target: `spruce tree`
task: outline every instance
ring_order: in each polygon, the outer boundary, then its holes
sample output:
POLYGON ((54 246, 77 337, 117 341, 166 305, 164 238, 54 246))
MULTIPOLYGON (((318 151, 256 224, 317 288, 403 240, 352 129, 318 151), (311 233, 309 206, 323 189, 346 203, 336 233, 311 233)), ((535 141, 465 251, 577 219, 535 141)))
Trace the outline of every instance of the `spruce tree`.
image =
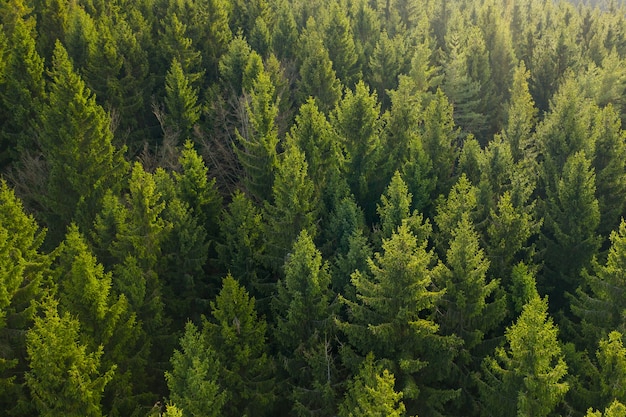
POLYGON ((220 385, 228 392, 228 397, 222 409, 223 415, 232 416, 246 415, 250 417, 266 415, 274 400, 273 364, 268 352, 266 338, 266 323, 264 319, 257 317, 254 298, 249 296, 247 291, 229 274, 222 282, 222 287, 215 301, 211 303, 211 317, 203 321, 203 334, 209 346, 215 353, 220 365, 219 376, 220 385))
POLYGON ((51 257, 42 253, 41 248, 46 232, 41 230, 33 217, 26 214, 21 202, 4 180, 0 180, 0 386, 0 407, 8 412, 24 399, 23 384, 23 376, 26 369, 26 330, 31 327, 36 311, 36 301, 40 299, 46 284, 51 257))
POLYGON ((171 364, 171 371, 165 371, 165 377, 170 394, 169 399, 182 410, 185 416, 201 417, 199 416, 214 417, 220 416, 228 394, 219 384, 220 364, 215 352, 207 343, 204 337, 194 324, 188 321, 183 335, 180 340, 181 350, 175 350, 170 360, 171 364))
POLYGON ((405 407, 402 401, 402 393, 395 391, 395 376, 387 370, 376 364, 372 354, 368 354, 365 360, 361 366, 358 373, 352 380, 348 382, 348 388, 344 400, 339 407, 339 417, 355 417, 359 416, 368 417, 401 417, 405 415, 405 407))
POLYGON ((42 121, 41 146, 49 168, 46 195, 42 196, 42 205, 46 208, 45 217, 53 240, 60 240, 60 235, 73 218, 81 228, 88 229, 100 210, 104 194, 108 189, 119 190, 127 170, 127 164, 123 156, 123 150, 116 150, 112 143, 113 136, 110 129, 110 119, 103 109, 95 103, 95 98, 80 77, 74 70, 67 54, 61 43, 57 43, 53 57, 50 88, 48 101, 41 115, 42 121))
POLYGON ((368 260, 368 271, 354 271, 352 279, 356 294, 354 301, 339 297, 349 312, 347 321, 338 323, 339 329, 345 333, 352 349, 363 357, 370 351, 395 375, 409 413, 428 414, 440 412, 445 403, 459 394, 453 389, 442 389, 441 382, 448 376, 449 364, 454 358, 461 341, 455 336, 445 336, 439 333, 439 327, 430 317, 444 292, 434 288, 432 278, 433 252, 427 250, 427 241, 415 237, 405 221, 390 238, 383 240, 382 251, 375 253, 374 258, 368 260))
POLYGON ((180 139, 185 140, 191 138, 195 127, 200 119, 201 112, 201 108, 198 102, 198 91, 194 89, 188 76, 183 70, 181 63, 175 58, 174 58, 165 78, 165 103, 166 113, 164 121, 164 127, 172 130, 179 135, 180 139))
POLYGON ((293 248, 284 265, 285 279, 278 282, 276 294, 272 304, 276 321, 274 332, 278 354, 277 361, 282 364, 287 391, 293 414, 300 416, 311 416, 319 413, 330 415, 335 412, 335 386, 338 377, 334 355, 335 347, 333 318, 334 310, 330 288, 331 280, 328 264, 324 262, 310 235, 304 229, 293 244, 293 248))
POLYGON ((568 390, 568 384, 562 380, 567 374, 567 368, 557 335, 558 329, 549 317, 547 299, 541 299, 536 292, 524 307, 521 314, 515 323, 507 329, 505 334, 507 345, 497 348, 495 354, 484 359, 482 378, 480 385, 483 404, 481 415, 488 416, 514 415, 521 416, 548 416, 561 401, 568 390))
POLYGON ((40 416, 81 416, 98 417, 102 416, 101 401, 103 390, 113 377, 115 372, 115 366, 111 366, 107 369, 101 369, 102 346, 93 349, 80 342, 80 322, 68 313, 59 314, 56 300, 48 296, 42 303, 42 316, 35 318, 33 327, 26 334, 29 369, 25 376, 27 386, 36 408, 40 416))

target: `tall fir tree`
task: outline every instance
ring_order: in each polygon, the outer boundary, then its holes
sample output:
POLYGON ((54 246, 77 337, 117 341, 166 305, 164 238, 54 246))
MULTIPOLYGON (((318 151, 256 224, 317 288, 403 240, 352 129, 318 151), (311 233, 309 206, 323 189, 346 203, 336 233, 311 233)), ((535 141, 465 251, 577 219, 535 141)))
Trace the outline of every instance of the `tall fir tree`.
POLYGON ((117 150, 112 143, 113 136, 110 129, 110 118, 101 107, 96 104, 95 98, 74 69, 62 44, 57 42, 53 58, 48 101, 41 115, 42 120, 41 147, 48 164, 47 194, 42 197, 42 205, 46 208, 45 216, 51 235, 51 239, 58 241, 66 226, 73 220, 81 227, 85 229, 89 228, 100 210, 105 193, 108 189, 119 190, 128 169, 128 165, 123 156, 124 150, 117 150))
POLYGON ((209 346, 215 353, 220 365, 219 376, 220 384, 229 395, 222 409, 222 414, 228 416, 246 415, 250 417, 267 415, 275 399, 273 376, 274 372, 272 360, 268 353, 266 334, 267 326, 265 320, 257 316, 254 298, 249 296, 247 291, 229 274, 222 282, 222 287, 215 301, 211 303, 211 317, 203 321, 203 333, 209 346))
POLYGON ((201 115, 201 107, 198 102, 198 91, 194 89, 188 76, 184 71, 180 62, 174 58, 165 78, 165 105, 166 113, 164 119, 164 128, 168 128, 178 135, 181 141, 191 138, 201 115))
POLYGON ((523 416, 548 416, 563 399, 569 387, 563 380, 567 373, 567 365, 557 337, 558 328, 554 324, 549 316, 547 299, 541 299, 536 292, 526 304, 516 322, 505 331, 506 346, 497 348, 494 356, 488 356, 483 362, 483 371, 480 385, 483 404, 481 415, 488 416, 512 415, 523 416))
POLYGON ((375 253, 374 258, 368 260, 368 271, 355 271, 351 279, 355 288, 356 300, 339 297, 349 310, 348 321, 338 323, 340 330, 345 333, 354 351, 364 357, 370 350, 395 375, 409 414, 434 414, 442 411, 443 405, 459 394, 455 389, 442 389, 441 382, 448 376, 449 364, 454 358, 461 342, 456 336, 445 336, 439 333, 439 327, 430 317, 444 292, 433 288, 433 252, 427 250, 427 241, 423 238, 418 240, 411 232, 409 226, 404 222, 390 238, 383 240, 382 251, 375 253))

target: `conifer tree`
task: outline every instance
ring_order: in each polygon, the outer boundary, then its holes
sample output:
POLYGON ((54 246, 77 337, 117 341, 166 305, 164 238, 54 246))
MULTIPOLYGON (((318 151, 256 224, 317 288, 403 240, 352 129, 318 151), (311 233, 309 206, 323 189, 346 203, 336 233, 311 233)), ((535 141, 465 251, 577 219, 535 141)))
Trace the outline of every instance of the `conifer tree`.
POLYGON ((538 150, 532 140, 532 135, 536 120, 537 112, 528 85, 529 73, 522 60, 515 70, 510 93, 510 99, 507 108, 507 117, 504 129, 503 137, 507 140, 510 145, 513 157, 516 162, 525 159, 530 162, 534 159, 538 150))
POLYGON ((204 337, 194 324, 188 321, 183 335, 180 340, 181 350, 175 350, 170 360, 172 369, 165 372, 165 377, 170 394, 170 400, 182 410, 185 416, 201 417, 199 416, 215 417, 220 416, 228 394, 219 384, 220 363, 214 351, 207 343, 204 337))
POLYGON ((436 185, 434 190, 433 197, 435 198, 442 194, 447 194, 454 182, 453 176, 454 172, 454 166, 458 151, 457 144, 458 135, 453 118, 453 109, 445 95, 439 88, 435 96, 425 110, 422 140, 424 150, 432 162, 433 172, 436 179, 436 185))
POLYGON ((211 303, 211 317, 203 322, 203 333, 209 346, 215 353, 220 365, 220 384, 228 393, 228 397, 222 409, 222 414, 230 416, 246 415, 250 417, 265 415, 265 411, 271 406, 273 401, 273 364, 267 351, 266 336, 266 323, 264 319, 257 317, 254 298, 249 296, 247 291, 229 274, 223 281, 221 290, 215 301, 211 303))
POLYGON ((596 174, 596 195, 598 199, 600 212, 600 222, 598 226, 598 231, 602 236, 606 236, 619 225, 619 219, 626 207, 624 196, 626 192, 626 133, 622 130, 620 118, 611 104, 598 112, 594 125, 594 129, 596 133, 595 151, 592 164, 596 174))
POLYGON ((600 378, 601 397, 604 403, 608 404, 612 401, 617 401, 621 403, 626 402, 626 349, 623 344, 623 338, 622 334, 616 331, 612 331, 607 337, 600 340, 598 349, 596 353, 598 361, 600 374, 600 378))
POLYGON ((406 72, 405 47, 402 37, 397 36, 393 37, 389 37, 387 33, 383 32, 380 37, 369 60, 369 79, 372 86, 375 90, 380 98, 382 109, 384 110, 388 109, 391 103, 387 91, 397 88, 398 82, 398 76, 402 73, 406 72))
POLYGON ((330 292, 331 279, 327 262, 323 261, 309 234, 304 229, 294 243, 292 251, 284 264, 285 278, 278 282, 276 294, 272 305, 276 319, 274 334, 277 345, 278 355, 277 359, 286 373, 287 389, 293 412, 301 417, 315 415, 315 410, 329 416, 335 409, 335 386, 338 377, 333 352, 334 336, 332 296, 330 292))
POLYGON ((183 201, 188 204, 191 211, 191 215, 197 219, 198 224, 204 227, 207 235, 215 240, 219 235, 218 221, 222 208, 222 199, 216 187, 216 178, 209 179, 208 169, 205 164, 202 158, 195 150, 191 141, 186 141, 182 150, 178 161, 181 167, 180 172, 174 172, 173 175, 175 180, 177 196, 183 201))
POLYGON ((549 317, 547 298, 542 300, 536 292, 524 307, 521 314, 515 323, 507 329, 505 334, 507 345, 496 349, 495 355, 487 357, 483 362, 483 373, 480 385, 483 406, 481 414, 487 416, 515 415, 520 416, 548 416, 561 401, 568 390, 568 384, 562 380, 567 374, 567 368, 557 336, 558 329, 549 317))
POLYGON ((273 50, 277 57, 282 60, 290 60, 295 58, 295 51, 298 39, 298 30, 292 7, 287 0, 275 0, 269 4, 273 9, 270 15, 274 16, 274 23, 271 28, 272 44, 273 50))
POLYGON ((263 223, 261 211, 240 191, 236 191, 232 197, 232 201, 223 212, 220 221, 220 231, 224 238, 223 242, 217 244, 218 259, 225 270, 229 271, 234 276, 238 276, 241 284, 258 300, 263 299, 268 296, 270 292, 263 284, 266 280, 262 263, 265 253, 265 246, 263 236, 263 223))
POLYGON ((356 86, 354 92, 347 89, 344 97, 332 113, 331 122, 339 136, 340 143, 343 147, 345 154, 344 174, 347 178, 348 184, 358 203, 365 210, 366 216, 372 217, 374 208, 371 202, 381 194, 385 185, 380 183, 382 179, 375 170, 380 159, 381 133, 382 122, 380 116, 380 106, 375 92, 371 93, 369 88, 361 81, 356 86))
POLYGON ((267 253, 269 265, 276 271, 280 269, 297 236, 305 229, 311 238, 316 236, 317 230, 315 223, 316 215, 320 205, 314 193, 314 184, 308 176, 308 167, 303 153, 292 143, 287 143, 287 148, 281 158, 277 169, 275 181, 272 190, 272 204, 266 204, 265 211, 266 217, 267 253))
POLYGON ((252 129, 245 136, 238 132, 236 136, 240 146, 236 148, 236 153, 245 172, 244 183, 250 196, 259 202, 270 200, 277 163, 277 155, 278 135, 275 123, 278 109, 274 100, 274 94, 275 88, 267 73, 261 72, 255 80, 249 103, 246 107, 246 111, 250 120, 252 129))
POLYGON ((101 369, 102 346, 92 349, 80 342, 80 323, 68 313, 60 315, 57 309, 57 301, 49 297, 42 302, 42 316, 35 318, 33 327, 26 334, 29 365, 30 369, 26 374, 26 383, 36 408, 41 416, 81 416, 98 417, 102 416, 101 404, 102 392, 115 373, 115 365, 105 369, 101 369))
POLYGON ((204 73, 202 69, 202 57, 200 52, 194 47, 192 38, 187 37, 188 27, 186 23, 180 20, 175 11, 164 18, 161 23, 163 27, 163 33, 160 34, 158 51, 163 57, 163 70, 169 65, 171 73, 175 61, 180 66, 180 70, 185 74, 189 81, 190 88, 198 88, 201 84, 204 73))
POLYGON ((220 79, 226 88, 230 88, 230 91, 238 97, 243 93, 243 80, 245 69, 252 51, 244 36, 238 35, 228 43, 228 48, 224 54, 220 56, 218 64, 220 79))
POLYGON ((592 260, 590 269, 582 271, 583 283, 577 290, 577 297, 571 302, 571 307, 574 314, 582 319, 582 333, 590 337, 590 344, 593 344, 614 329, 623 329, 625 324, 623 312, 626 308, 626 283, 624 279, 626 271, 626 260, 624 256, 626 252, 626 224, 623 220, 618 229, 612 232, 610 236, 611 245, 608 251, 606 263, 602 264, 596 257, 592 260))
POLYGON ((96 104, 95 98, 75 71, 63 46, 57 42, 54 54, 53 65, 48 103, 41 114, 42 122, 41 145, 49 167, 49 176, 47 182, 47 194, 42 197, 43 206, 46 207, 46 220, 54 239, 59 239, 66 225, 74 218, 79 227, 89 228, 101 208, 102 200, 107 189, 119 190, 127 170, 127 164, 123 157, 123 150, 117 150, 113 145, 109 117, 102 108, 96 104))
POLYGON ((42 295, 51 258, 39 251, 45 236, 45 231, 41 230, 33 217, 25 213, 22 204, 4 180, 0 180, 0 387, 0 407, 8 412, 24 399, 22 389, 24 372, 26 368, 26 345, 25 332, 31 325, 36 312, 35 303, 42 295))
POLYGON ((402 401, 402 393, 395 392, 395 378, 393 374, 375 363, 373 354, 368 354, 365 360, 361 366, 358 373, 352 380, 348 382, 348 387, 344 401, 340 404, 339 413, 339 417, 355 417, 359 416, 376 417, 401 417, 405 415, 405 407, 402 401))
POLYGON ((565 309, 567 305, 563 297, 566 292, 573 293, 580 283, 580 273, 583 268, 588 266, 593 256, 599 248, 600 239, 596 232, 600 219, 599 205, 595 195, 595 175, 590 163, 584 152, 574 153, 566 162, 555 190, 547 189, 547 196, 544 227, 540 238, 543 250, 544 269, 539 286, 551 295, 551 306, 554 310, 565 309))
POLYGON ((324 45, 328 51, 332 66, 339 80, 346 86, 350 88, 355 84, 360 76, 357 65, 358 57, 355 46, 352 31, 348 17, 345 11, 338 2, 333 1, 330 5, 328 12, 327 19, 323 26, 323 41, 324 45))
POLYGON ((626 406, 615 399, 605 410, 604 413, 597 411, 593 412, 590 408, 585 416, 586 417, 621 417, 626 416, 626 406))
POLYGON ((198 91, 192 87, 191 80, 183 70, 182 66, 178 60, 174 58, 165 78, 165 105, 166 109, 165 126, 170 128, 179 135, 181 139, 188 139, 192 137, 193 131, 200 118, 201 112, 201 108, 198 102, 198 91))
POLYGON ((475 230, 468 213, 463 213, 460 220, 452 233, 452 239, 444 262, 439 264, 435 270, 433 280, 438 288, 445 289, 445 293, 439 303, 438 316, 437 321, 443 334, 450 335, 454 334, 463 339, 463 348, 464 356, 459 359, 462 366, 464 361, 468 365, 471 356, 475 356, 475 350, 482 341, 484 337, 498 325, 503 318, 505 311, 505 300, 502 293, 499 289, 499 279, 488 279, 489 262, 479 244, 479 236, 475 230))
POLYGON ((34 137, 45 98, 43 71, 43 60, 36 51, 35 39, 31 36, 31 29, 26 21, 20 19, 16 19, 10 39, 11 48, 4 60, 6 60, 6 67, 2 70, 4 82, 0 84, 0 104, 3 115, 0 119, 0 165, 5 165, 17 159, 20 152, 36 149, 36 143, 34 137))
POLYGON ((339 173, 341 158, 339 144, 335 133, 326 117, 319 109, 316 100, 311 97, 300 108, 291 129, 288 134, 290 138, 297 146, 304 153, 308 167, 308 174, 314 184, 317 198, 322 197, 328 192, 326 188, 330 186, 332 176, 339 173))
POLYGON ((429 318, 444 292, 433 288, 432 273, 433 252, 426 250, 427 240, 418 241, 405 221, 390 238, 383 240, 382 251, 375 254, 374 258, 368 260, 368 271, 357 271, 351 276, 356 292, 356 302, 340 297, 349 310, 348 322, 338 322, 339 327, 346 335, 353 349, 363 357, 371 350, 396 377, 398 386, 403 394, 408 413, 428 414, 440 412, 443 405, 458 394, 454 389, 441 389, 441 382, 449 372, 449 364, 456 355, 460 340, 455 336, 444 336, 439 333, 437 324, 429 318))
POLYGON ((330 58, 328 49, 324 45, 323 40, 316 26, 314 19, 310 18, 305 29, 300 36, 299 43, 300 47, 300 51, 299 59, 301 63, 299 71, 300 78, 297 84, 297 93, 300 103, 304 103, 310 97, 315 98, 321 111, 327 113, 332 109, 341 97, 341 93, 342 87, 341 82, 337 77, 336 72, 333 68, 333 63, 330 58))

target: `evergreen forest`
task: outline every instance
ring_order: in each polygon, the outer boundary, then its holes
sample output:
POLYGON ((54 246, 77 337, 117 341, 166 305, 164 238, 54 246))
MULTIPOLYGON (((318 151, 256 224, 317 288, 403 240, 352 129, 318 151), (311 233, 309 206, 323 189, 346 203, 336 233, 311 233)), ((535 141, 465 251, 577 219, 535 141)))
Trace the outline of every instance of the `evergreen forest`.
POLYGON ((626 417, 626 405, 626 7, 620 0, 573 1, 557 0, 0 0, 0 415, 11 417, 283 417, 511 417, 626 417))

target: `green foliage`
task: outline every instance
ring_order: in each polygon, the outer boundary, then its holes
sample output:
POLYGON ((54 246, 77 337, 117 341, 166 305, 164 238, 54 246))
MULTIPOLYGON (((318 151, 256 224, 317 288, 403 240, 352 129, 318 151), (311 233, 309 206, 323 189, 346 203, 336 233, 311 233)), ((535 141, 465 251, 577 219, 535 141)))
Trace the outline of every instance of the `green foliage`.
POLYGON ((24 399, 22 391, 23 375, 25 368, 26 346, 25 331, 31 326, 36 310, 35 303, 42 295, 50 262, 50 257, 41 253, 40 249, 46 233, 40 229, 33 217, 25 213, 22 204, 4 180, 0 180, 0 353, 0 393, 0 403, 5 410, 11 410, 20 401, 24 399))
POLYGON ((201 109, 198 103, 198 93, 192 86, 190 80, 183 70, 181 63, 175 57, 165 78, 165 89, 166 93, 165 100, 166 113, 164 126, 171 129, 175 132, 183 139, 187 139, 191 137, 194 127, 200 119, 201 109))
POLYGON ((278 350, 278 359, 287 375, 286 383, 287 395, 290 400, 293 413, 300 416, 310 416, 315 414, 315 410, 321 410, 325 414, 333 413, 335 408, 335 398, 334 385, 338 376, 335 367, 335 359, 333 355, 334 336, 332 295, 330 291, 331 280, 328 264, 322 260, 321 254, 314 244, 309 234, 304 229, 294 243, 292 251, 287 258, 284 265, 285 279, 278 282, 276 294, 272 305, 276 320, 274 336, 278 350))
POLYGON ((112 143, 113 136, 110 129, 110 119, 103 109, 95 103, 95 98, 75 71, 63 46, 57 42, 54 55, 48 103, 43 110, 42 116, 41 146, 49 168, 49 175, 47 179, 47 194, 41 197, 43 205, 46 209, 47 224, 53 234, 52 238, 56 240, 73 218, 80 227, 86 228, 90 227, 100 209, 105 192, 109 189, 119 190, 127 169, 127 164, 123 157, 123 150, 116 150, 112 143))
POLYGON ((222 415, 234 416, 238 415, 255 416, 265 415, 269 405, 273 403, 273 364, 267 352, 265 320, 257 317, 254 298, 249 297, 248 292, 229 274, 223 281, 222 288, 215 301, 211 303, 212 318, 203 322, 203 334, 210 347, 215 353, 220 365, 220 384, 229 395, 222 409, 222 415))
POLYGON ((562 381, 567 374, 567 365, 564 360, 560 345, 557 339, 557 328, 548 316, 547 298, 542 300, 536 293, 524 307, 515 324, 508 328, 505 334, 507 345, 496 349, 495 355, 487 357, 483 362, 483 381, 480 385, 483 404, 482 415, 548 416, 562 400, 569 387, 567 383, 562 381))
POLYGON ((315 222, 316 214, 320 204, 314 193, 314 185, 307 173, 308 169, 304 154, 293 144, 287 144, 287 148, 281 158, 277 169, 275 181, 272 188, 273 204, 266 204, 265 210, 266 218, 267 249, 268 263, 275 271, 279 270, 298 235, 304 230, 311 236, 315 237, 317 233, 315 222))
POLYGON ((345 96, 338 104, 331 116, 331 121, 337 133, 345 155, 344 171, 348 184, 358 203, 370 217, 373 213, 372 201, 374 196, 379 196, 384 186, 378 183, 382 179, 377 176, 375 171, 380 158, 381 134, 382 121, 380 117, 380 106, 378 102, 376 93, 370 93, 369 87, 360 81, 356 86, 354 91, 346 90, 345 96))
POLYGON ((344 400, 340 406, 339 417, 354 417, 358 416, 377 417, 401 417, 405 415, 405 408, 402 402, 402 393, 395 392, 394 388, 395 382, 394 376, 386 369, 382 370, 380 366, 375 364, 373 355, 369 354, 360 368, 359 372, 348 385, 348 389, 344 400))
POLYGON ((188 322, 185 328, 185 332, 180 340, 181 350, 175 350, 171 360, 172 371, 165 371, 165 377, 170 394, 170 399, 182 410, 184 415, 196 417, 203 416, 212 417, 221 415, 221 411, 227 399, 227 394, 219 384, 220 363, 214 350, 209 347, 203 336, 192 323, 188 322))
POLYGON ((351 278, 357 294, 355 301, 340 297, 343 304, 347 306, 349 313, 347 322, 338 322, 339 327, 346 335, 352 347, 364 357, 371 350, 395 374, 409 412, 433 413, 458 394, 452 390, 441 390, 439 383, 447 376, 450 361, 455 357, 460 341, 456 336, 444 336, 439 333, 437 324, 428 317, 444 293, 433 288, 433 252, 426 250, 427 244, 425 240, 419 240, 412 234, 408 225, 404 222, 390 238, 383 240, 382 252, 375 253, 374 258, 368 260, 368 271, 355 271, 351 278))
POLYGON ((268 200, 271 194, 277 162, 277 155, 278 135, 275 123, 278 109, 274 99, 275 88, 268 74, 261 72, 255 80, 250 96, 250 102, 246 106, 246 111, 250 119, 251 129, 245 136, 237 132, 236 136, 240 146, 235 149, 238 158, 245 172, 244 183, 249 194, 259 202, 268 200))
POLYGON ((26 334, 29 364, 30 368, 25 377, 27 386, 39 415, 46 416, 102 416, 100 401, 105 387, 114 375, 115 365, 101 371, 100 361, 103 351, 102 345, 93 350, 80 342, 80 322, 66 313, 59 315, 56 301, 49 297, 42 302, 42 316, 35 318, 33 327, 26 334))
POLYGON ((315 25, 315 21, 311 18, 307 23, 307 27, 302 33, 299 40, 301 55, 299 56, 301 63, 299 71, 300 77, 298 84, 298 92, 299 102, 303 103, 310 97, 315 98, 321 111, 325 113, 332 109, 340 98, 342 89, 341 82, 337 77, 336 72, 333 68, 333 63, 330 58, 328 49, 324 45, 323 40, 317 31, 315 25))

